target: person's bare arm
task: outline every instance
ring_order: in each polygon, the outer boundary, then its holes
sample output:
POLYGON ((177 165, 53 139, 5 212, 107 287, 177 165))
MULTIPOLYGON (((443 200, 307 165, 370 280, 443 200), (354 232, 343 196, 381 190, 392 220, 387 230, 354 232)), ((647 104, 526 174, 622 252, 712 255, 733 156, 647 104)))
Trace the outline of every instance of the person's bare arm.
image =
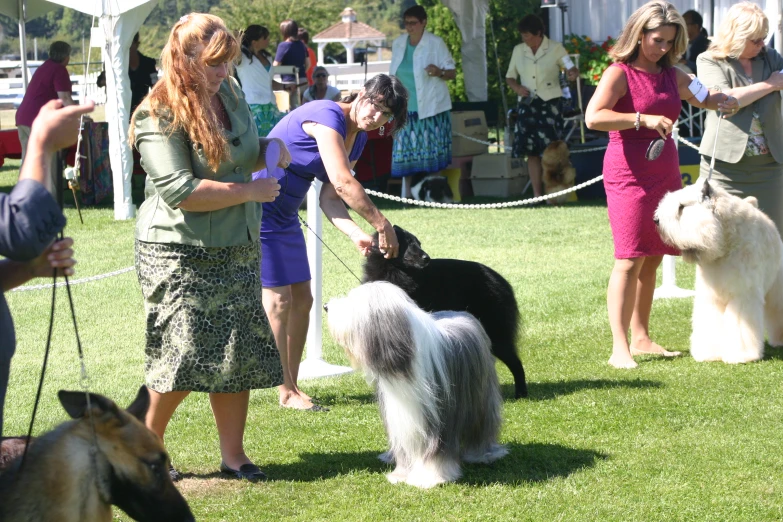
POLYGON ((519 96, 525 97, 529 95, 530 93, 529 89, 528 89, 522 85, 514 78, 507 77, 506 82, 512 90, 514 92, 519 96))
POLYGON ((322 185, 319 202, 321 209, 333 225, 352 240, 363 256, 369 255, 372 245, 372 237, 365 233, 358 224, 353 221, 348 213, 344 203, 335 190, 331 183, 326 183, 322 185))
POLYGON ((379 247, 385 251, 387 257, 396 257, 398 250, 398 244, 396 235, 391 224, 370 200, 360 183, 351 175, 348 157, 343 139, 335 130, 309 121, 303 125, 304 131, 315 139, 329 179, 337 195, 373 227, 379 234, 379 247))
POLYGON ((730 112, 738 107, 736 97, 723 92, 710 90, 708 95, 701 103, 696 96, 692 93, 689 87, 695 78, 678 68, 675 68, 680 98, 685 101, 696 107, 714 110, 722 110, 729 113, 725 115, 729 117, 734 113, 730 112))
POLYGON ((0 291, 5 292, 19 286, 36 277, 52 277, 53 269, 57 268, 60 276, 64 275, 71 276, 75 273, 74 268, 76 261, 73 257, 74 253, 72 248, 73 238, 68 237, 53 243, 39 256, 31 261, 25 262, 13 261, 8 259, 0 260, 0 291))
POLYGON ((62 101, 64 106, 72 105, 76 105, 76 102, 73 100, 71 92, 63 92, 57 91, 58 98, 62 101))

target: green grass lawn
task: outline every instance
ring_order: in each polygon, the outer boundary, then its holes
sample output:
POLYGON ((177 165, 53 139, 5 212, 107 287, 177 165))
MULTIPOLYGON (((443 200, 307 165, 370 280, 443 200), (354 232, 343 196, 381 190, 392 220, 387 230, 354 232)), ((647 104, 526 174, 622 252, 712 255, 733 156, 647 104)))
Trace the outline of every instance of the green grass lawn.
MULTIPOLYGON (((515 288, 524 324, 519 350, 528 375, 530 399, 513 401, 513 383, 505 365, 497 365, 505 400, 501 441, 509 446, 511 455, 490 466, 468 465, 460 482, 426 491, 387 483, 384 474, 390 470, 375 457, 386 449, 383 429, 371 389, 358 374, 305 382, 301 387, 332 409, 324 414, 279 409, 276 390, 253 391, 246 437, 247 452, 268 474, 271 480, 260 485, 222 479, 217 472, 219 461, 216 430, 205 394, 193 394, 177 411, 165 440, 172 459, 187 478, 178 484, 199 521, 318 520, 535 521, 780 520, 783 516, 782 414, 783 351, 769 348, 763 362, 741 366, 695 362, 687 355, 692 299, 655 301, 652 317, 652 335, 662 346, 687 354, 675 360, 641 359, 638 370, 620 371, 607 365, 612 343, 605 308, 606 285, 613 262, 611 237, 604 205, 579 204, 558 208, 522 208, 498 210, 446 210, 411 208, 379 202, 389 219, 415 233, 431 256, 460 258, 486 263, 505 276, 515 288)), ((144 318, 142 300, 134 272, 72 288, 92 390, 127 406, 143 381, 144 318)), ((19 336, 6 408, 6 435, 27 431, 46 337, 50 295, 48 291, 7 294, 19 336)), ((133 221, 113 221, 111 209, 87 209, 81 226, 74 210, 69 208, 67 234, 76 239, 79 279, 133 265, 133 221)), ((38 434, 67 418, 55 397, 57 389, 79 389, 79 365, 65 293, 60 290, 52 356, 36 425, 38 434)), ((358 283, 351 274, 325 251, 324 299, 345 293, 358 283)), ((327 224, 324 239, 357 275, 362 262, 347 240, 327 224)), ((346 357, 324 330, 324 356, 330 363, 347 364, 346 357)), ((678 284, 692 289, 693 267, 677 262, 678 284)), ((0 175, 0 191, 14 175, 11 167, 0 175)))

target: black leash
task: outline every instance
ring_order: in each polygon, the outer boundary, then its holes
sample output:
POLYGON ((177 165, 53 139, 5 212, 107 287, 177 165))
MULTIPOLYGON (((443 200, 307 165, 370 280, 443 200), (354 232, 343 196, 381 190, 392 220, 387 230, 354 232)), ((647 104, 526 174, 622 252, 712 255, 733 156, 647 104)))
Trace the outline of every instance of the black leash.
POLYGON ((297 212, 297 216, 302 224, 323 244, 332 254, 345 268, 360 284, 362 283, 361 279, 357 276, 337 254, 327 245, 324 241, 309 225, 297 212))
MULTIPOLYGON (((85 393, 87 408, 87 416, 89 417, 94 444, 90 451, 91 461, 96 471, 95 476, 96 482, 100 479, 97 470, 97 459, 98 445, 91 405, 89 390, 89 380, 86 370, 82 345, 80 339, 73 300, 68 276, 63 273, 77 345, 77 349, 81 368, 81 384, 85 393)), ((55 316, 55 310, 57 282, 57 268, 54 268, 52 278, 52 297, 50 311, 50 319, 44 357, 33 409, 27 436, 27 440, 21 460, 18 473, 21 474, 24 467, 32 438, 32 434, 39 404, 49 357, 55 316)), ((62 180, 62 153, 58 152, 58 165, 55 182, 58 201, 61 211, 63 207, 62 202, 63 185, 62 180)), ((64 233, 61 229, 58 240, 64 240, 64 233)), ((101 496, 105 495, 98 482, 98 490, 101 496)))
MULTIPOLYGON (((345 268, 361 285, 361 280, 347 265, 309 225, 299 214, 298 210, 296 214, 299 220, 327 249, 345 268)), ((286 187, 281 188, 280 194, 278 198, 286 192, 284 192, 287 188, 289 178, 287 176, 292 174, 301 177, 296 173, 285 168, 284 167, 284 172, 286 172, 286 187)), ((285 217, 279 207, 279 202, 275 201, 272 206, 277 214, 282 217, 285 217)))

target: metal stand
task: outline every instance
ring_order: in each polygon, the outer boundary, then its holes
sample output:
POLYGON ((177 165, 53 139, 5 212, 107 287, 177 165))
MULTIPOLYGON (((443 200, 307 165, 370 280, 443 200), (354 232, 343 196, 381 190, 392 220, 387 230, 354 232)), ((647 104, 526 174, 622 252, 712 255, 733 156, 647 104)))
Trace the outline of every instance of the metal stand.
MULTIPOLYGON (((654 299, 669 298, 678 298, 691 297, 695 295, 694 290, 688 290, 677 287, 676 282, 675 265, 676 257, 667 255, 663 257, 662 266, 662 285, 655 289, 654 294, 654 299)), ((678 139, 679 135, 677 126, 675 124, 672 134, 672 138, 678 152, 679 146, 678 139)))
POLYGON ((322 246, 315 234, 323 238, 323 222, 319 204, 319 198, 322 182, 315 180, 308 192, 307 199, 307 221, 315 232, 307 231, 307 252, 311 274, 311 289, 313 297, 313 305, 310 312, 310 319, 306 342, 306 359, 301 363, 298 378, 302 380, 307 379, 340 375, 352 372, 352 368, 330 364, 323 359, 322 348, 322 308, 323 304, 322 293, 322 246))

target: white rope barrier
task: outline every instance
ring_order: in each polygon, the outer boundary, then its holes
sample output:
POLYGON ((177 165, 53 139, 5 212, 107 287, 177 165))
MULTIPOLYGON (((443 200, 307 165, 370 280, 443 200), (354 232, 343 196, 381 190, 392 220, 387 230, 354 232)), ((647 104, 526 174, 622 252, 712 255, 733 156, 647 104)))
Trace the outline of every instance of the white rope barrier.
MULTIPOLYGON (((458 132, 453 132, 452 135, 478 143, 489 146, 496 146, 505 150, 511 150, 511 148, 497 143, 493 143, 488 141, 484 141, 458 132)), ((607 146, 602 146, 598 147, 572 150, 569 152, 572 154, 584 153, 598 151, 607 149, 607 146)))
POLYGON ((485 204, 465 204, 443 203, 416 200, 408 198, 404 198, 365 188, 365 192, 370 195, 406 204, 416 205, 435 208, 462 209, 487 209, 506 208, 532 204, 558 197, 565 194, 571 193, 603 180, 603 175, 600 175, 595 178, 556 193, 527 199, 509 202, 485 204))
MULTIPOLYGON (((96 281, 120 275, 134 270, 134 267, 128 267, 119 270, 99 275, 76 280, 71 280, 67 283, 71 286, 96 281)), ((21 292, 51 289, 53 285, 51 283, 39 285, 17 287, 9 291, 11 292, 21 292)), ((66 286, 65 281, 54 284, 57 288, 66 286)))

